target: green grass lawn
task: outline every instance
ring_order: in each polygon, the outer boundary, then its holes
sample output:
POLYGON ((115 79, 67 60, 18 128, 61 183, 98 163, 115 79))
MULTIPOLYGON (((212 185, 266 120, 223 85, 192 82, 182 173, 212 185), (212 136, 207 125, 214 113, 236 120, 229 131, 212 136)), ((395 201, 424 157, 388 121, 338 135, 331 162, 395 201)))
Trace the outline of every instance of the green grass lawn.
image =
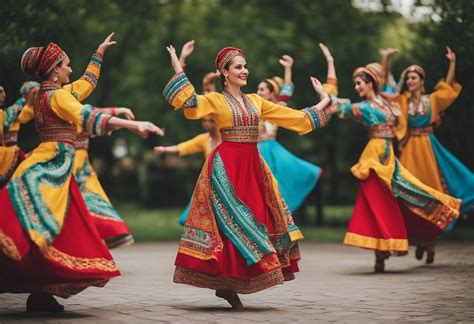
MULTIPOLYGON (((177 241, 181 234, 182 228, 178 223, 178 219, 182 209, 145 209, 133 204, 120 204, 116 206, 119 213, 125 220, 133 234, 135 241, 139 242, 160 241, 177 241)), ((306 241, 323 242, 342 242, 345 233, 346 227, 352 212, 352 206, 325 206, 324 211, 325 223, 332 226, 316 227, 300 227, 303 233, 306 241)), ((474 228, 455 228, 455 230, 449 233, 445 233, 442 238, 444 240, 467 241, 474 242, 474 228)), ((308 214, 311 214, 309 210, 308 214)))

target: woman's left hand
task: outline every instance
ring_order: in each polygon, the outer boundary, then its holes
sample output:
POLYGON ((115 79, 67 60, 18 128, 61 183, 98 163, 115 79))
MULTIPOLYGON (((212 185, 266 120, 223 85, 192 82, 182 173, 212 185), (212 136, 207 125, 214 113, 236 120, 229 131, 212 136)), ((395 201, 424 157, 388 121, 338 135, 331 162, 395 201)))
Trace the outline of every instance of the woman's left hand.
POLYGON ((132 131, 143 138, 147 138, 150 134, 155 134, 160 136, 164 136, 165 133, 162 129, 150 122, 144 121, 137 121, 135 122, 134 123, 134 127, 130 129, 132 131))
POLYGON ((318 79, 314 77, 310 77, 311 82, 314 89, 319 96, 321 100, 328 96, 329 95, 325 92, 321 83, 318 79))
POLYGON ((126 119, 131 120, 135 120, 135 117, 131 109, 129 108, 123 107, 114 108, 116 109, 116 115, 124 115, 126 119))

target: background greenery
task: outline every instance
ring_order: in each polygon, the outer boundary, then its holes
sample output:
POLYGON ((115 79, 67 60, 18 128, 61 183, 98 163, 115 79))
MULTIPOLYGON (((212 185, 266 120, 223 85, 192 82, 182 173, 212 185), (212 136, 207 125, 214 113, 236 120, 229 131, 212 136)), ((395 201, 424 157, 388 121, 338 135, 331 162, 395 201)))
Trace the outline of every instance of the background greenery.
MULTIPOLYGON (((92 52, 110 31, 115 31, 118 45, 107 52, 99 85, 87 102, 97 106, 127 106, 133 109, 138 119, 150 120, 167 129, 165 138, 151 138, 145 141, 121 131, 109 137, 92 140, 91 154, 104 185, 114 201, 132 201, 140 206, 168 208, 183 206, 189 198, 202 161, 201 156, 182 159, 171 157, 156 157, 150 151, 154 145, 170 145, 189 138, 201 132, 200 122, 183 120, 182 112, 174 112, 164 100, 161 91, 172 74, 165 46, 172 43, 179 49, 187 40, 196 39, 196 50, 188 60, 187 74, 199 90, 203 74, 214 70, 214 57, 220 48, 231 45, 242 48, 246 53, 251 72, 246 92, 254 92, 260 79, 283 74, 277 58, 286 53, 295 58, 294 73, 295 92, 291 106, 302 107, 315 103, 316 99, 308 78, 313 75, 325 80, 326 63, 316 44, 321 41, 329 46, 335 58, 341 96, 355 99, 351 77, 355 67, 379 60, 378 49, 382 47, 398 47, 401 51, 392 64, 396 77, 408 64, 419 63, 427 70, 427 89, 431 90, 446 73, 448 63, 445 57, 445 46, 449 45, 458 54, 457 79, 463 86, 463 93, 445 114, 443 123, 436 133, 443 144, 473 170, 474 163, 473 128, 474 112, 470 97, 474 90, 474 18, 474 2, 468 0, 446 1, 439 0, 415 1, 413 9, 426 8, 431 14, 408 20, 395 10, 398 1, 374 0, 352 2, 348 0, 317 1, 313 0, 280 1, 260 0, 151 0, 131 1, 109 0, 92 1, 44 0, 40 1, 4 0, 0 9, 0 83, 8 90, 7 104, 14 101, 20 85, 29 77, 20 71, 19 60, 26 47, 44 45, 51 41, 57 42, 70 56, 75 78, 80 76, 92 52), (128 156, 119 160, 112 155, 112 147, 118 138, 125 138, 128 149, 128 156), (374 11, 362 10, 358 4, 377 5, 374 11)), ((281 129, 279 140, 294 153, 323 167, 324 175, 317 197, 310 198, 303 213, 312 215, 313 204, 350 205, 354 201, 358 184, 349 172, 350 166, 356 161, 366 142, 366 132, 361 126, 351 122, 333 119, 328 127, 303 137, 281 129)), ((37 143, 33 124, 25 126, 20 135, 20 143, 27 152, 37 143)))

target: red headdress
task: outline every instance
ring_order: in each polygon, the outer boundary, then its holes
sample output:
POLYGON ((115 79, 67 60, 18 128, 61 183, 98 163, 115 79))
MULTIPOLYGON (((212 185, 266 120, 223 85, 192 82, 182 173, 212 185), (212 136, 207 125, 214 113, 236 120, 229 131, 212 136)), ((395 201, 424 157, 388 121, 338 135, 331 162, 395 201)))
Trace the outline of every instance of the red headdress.
POLYGON ((245 55, 243 51, 237 48, 233 47, 226 47, 221 50, 217 55, 215 61, 216 68, 222 73, 223 70, 225 65, 233 58, 237 56, 241 56, 245 58, 245 55))
POLYGON ((37 78, 42 78, 52 71, 52 69, 56 66, 66 57, 66 53, 55 43, 49 43, 46 48, 42 47, 32 47, 27 49, 23 55, 21 59, 21 69, 26 73, 36 77, 37 78))

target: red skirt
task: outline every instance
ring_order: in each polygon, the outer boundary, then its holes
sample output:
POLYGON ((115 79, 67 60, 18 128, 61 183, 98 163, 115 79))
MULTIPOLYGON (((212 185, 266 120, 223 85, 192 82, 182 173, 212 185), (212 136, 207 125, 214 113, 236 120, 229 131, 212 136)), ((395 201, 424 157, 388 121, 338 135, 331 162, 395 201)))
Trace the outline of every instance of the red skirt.
POLYGON ((345 244, 356 246, 369 249, 399 253, 404 254, 408 252, 409 243, 414 244, 436 240, 442 232, 438 227, 412 212, 399 200, 395 198, 389 189, 378 177, 374 171, 372 171, 366 180, 360 182, 359 189, 354 209, 344 241, 345 244))
POLYGON ((104 286, 109 279, 121 275, 107 248, 99 235, 89 214, 76 182, 72 178, 70 186, 70 199, 68 212, 61 232, 51 245, 44 251, 40 251, 24 231, 17 217, 6 188, 0 191, 0 203, 2 210, 0 217, 0 246, 2 253, 0 253, 0 292, 21 293, 45 293, 59 296, 65 298, 78 293, 89 286, 104 286))
MULTIPOLYGON (((257 263, 248 266, 243 256, 226 235, 219 228, 219 233, 223 243, 223 247, 216 259, 202 260, 179 252, 175 262, 176 268, 174 281, 212 289, 230 289, 238 293, 253 293, 279 284, 286 280, 294 279, 294 273, 299 271, 297 261, 300 257, 290 258, 289 264, 281 265, 276 253, 267 254, 257 263)), ((207 165, 211 174, 215 154, 219 154, 224 164, 227 176, 231 183, 239 200, 249 208, 257 221, 265 226, 270 237, 275 233, 274 220, 266 202, 266 196, 270 189, 266 186, 258 149, 256 144, 246 143, 222 142, 210 156, 207 165)), ((193 217, 192 208, 189 217, 193 217)))

